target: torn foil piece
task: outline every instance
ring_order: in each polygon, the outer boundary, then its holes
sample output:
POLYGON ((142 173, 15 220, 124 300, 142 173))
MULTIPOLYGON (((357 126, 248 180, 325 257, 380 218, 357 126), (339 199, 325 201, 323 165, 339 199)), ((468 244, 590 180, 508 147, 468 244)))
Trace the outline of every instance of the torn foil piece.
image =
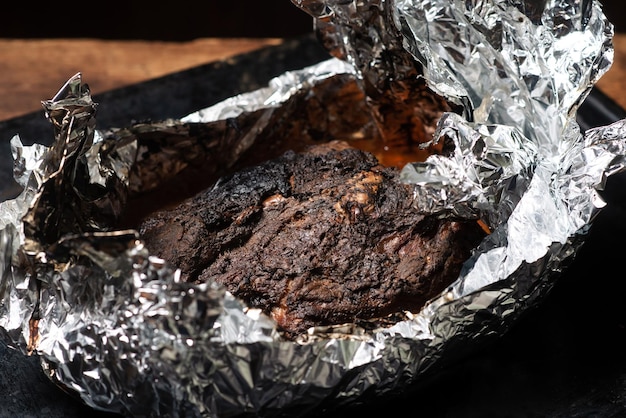
MULTIPOLYGON (((56 383, 77 393, 89 406, 132 416, 221 416, 249 412, 267 416, 363 401, 363 396, 381 396, 415 382, 427 370, 445 360, 444 349, 506 330, 515 318, 546 295, 566 262, 575 256, 596 213, 605 205, 598 193, 608 176, 624 171, 626 121, 581 133, 573 118, 576 107, 611 62, 610 27, 596 2, 549 2, 539 8, 537 2, 299 1, 293 2, 314 15, 326 46, 349 64, 329 69, 330 61, 279 78, 266 89, 235 97, 186 119, 113 130, 117 136, 93 130, 95 107, 79 77, 72 78, 47 106, 49 118, 57 129, 55 143, 48 149, 22 146, 17 137, 13 142, 19 181, 26 188, 17 199, 0 203, 3 272, 0 297, 0 325, 4 339, 15 348, 40 354, 45 371, 56 383), (415 209, 435 212, 448 208, 460 214, 478 214, 493 228, 452 287, 418 313, 411 313, 391 326, 367 331, 351 324, 315 329, 297 342, 282 340, 267 317, 245 306, 218 285, 181 283, 177 269, 148 254, 135 230, 109 230, 106 225, 134 190, 156 187, 165 182, 168 168, 182 169, 214 151, 225 152, 227 164, 233 164, 241 154, 231 148, 244 149, 257 139, 254 132, 270 130, 291 120, 278 116, 294 96, 307 93, 329 81, 359 82, 380 128, 389 115, 375 115, 381 100, 411 114, 413 102, 400 100, 393 94, 410 92, 419 70, 432 88, 465 106, 461 114, 447 113, 441 120, 431 143, 450 142, 456 146, 450 158, 435 157, 405 166, 404 181, 415 185, 415 209), (166 154, 152 153, 141 134, 165 133, 160 139, 166 154), (192 135, 199 128, 226 136, 228 147, 192 135), (70 215, 56 228, 61 213, 70 215)), ((315 129, 306 123, 291 128, 311 132, 315 129)), ((375 132, 369 126, 344 132, 375 132)))

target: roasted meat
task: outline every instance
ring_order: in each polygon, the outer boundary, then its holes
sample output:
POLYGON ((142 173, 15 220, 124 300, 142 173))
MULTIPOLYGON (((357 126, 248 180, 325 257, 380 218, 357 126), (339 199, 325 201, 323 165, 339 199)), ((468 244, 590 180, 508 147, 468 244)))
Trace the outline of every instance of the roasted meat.
POLYGON ((138 230, 151 252, 179 267, 185 280, 196 282, 212 280, 220 283, 250 306, 260 308, 276 320, 279 329, 290 339, 316 325, 340 324, 381 317, 404 310, 416 311, 458 277, 462 264, 485 234, 475 221, 443 219, 418 213, 412 205, 412 186, 399 182, 399 169, 381 166, 372 154, 336 142, 312 147, 304 153, 288 152, 277 158, 237 172, 222 179, 213 187, 184 202, 173 210, 161 211, 144 220, 138 230))

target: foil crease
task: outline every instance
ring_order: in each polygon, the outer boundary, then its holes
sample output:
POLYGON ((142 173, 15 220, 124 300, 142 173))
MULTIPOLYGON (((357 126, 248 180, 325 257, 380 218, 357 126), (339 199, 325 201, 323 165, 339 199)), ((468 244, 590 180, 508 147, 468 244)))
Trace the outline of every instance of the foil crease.
POLYGON ((78 394, 89 406, 130 416, 230 416, 246 413, 268 416, 309 411, 363 401, 363 396, 385 395, 417 382, 426 371, 445 361, 451 347, 471 347, 471 343, 505 331, 526 308, 540 302, 582 244, 595 216, 605 204, 600 195, 607 177, 625 171, 626 120, 582 133, 573 116, 593 85, 610 66, 612 27, 595 1, 386 1, 292 0, 295 5, 312 16, 321 40, 336 58, 275 78, 263 89, 240 95, 178 120, 99 130, 95 129, 96 107, 80 75, 73 76, 52 100, 44 102, 45 114, 56 129, 52 146, 24 146, 17 135, 12 141, 16 179, 24 189, 16 199, 0 203, 1 280, 0 285, 0 325, 2 338, 14 348, 39 355, 45 372, 59 385, 78 394), (455 144, 453 153, 405 165, 401 179, 413 185, 415 210, 481 218, 491 229, 451 287, 419 312, 403 313, 390 325, 368 330, 354 323, 315 328, 296 342, 283 340, 267 316, 243 304, 215 282, 198 285, 181 282, 179 270, 147 252, 136 230, 109 228, 124 206, 140 191, 157 190, 185 169, 200 163, 217 177, 226 168, 232 168, 251 146, 296 131, 306 136, 357 137, 372 135, 391 141, 401 132, 385 130, 390 118, 411 117, 416 105, 411 94, 420 80, 462 110, 441 115, 437 129, 424 139, 424 148, 444 142, 455 144), (327 111, 323 126, 313 126, 294 109, 313 102, 318 96, 327 111), (327 92, 356 85, 361 95, 336 96, 327 92), (353 97, 347 108, 337 104, 336 97, 353 97))

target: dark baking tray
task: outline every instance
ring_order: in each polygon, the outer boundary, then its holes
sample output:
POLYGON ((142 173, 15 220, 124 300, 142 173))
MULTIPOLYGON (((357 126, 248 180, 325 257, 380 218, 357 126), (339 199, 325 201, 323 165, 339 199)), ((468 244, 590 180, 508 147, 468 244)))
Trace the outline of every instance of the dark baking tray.
MULTIPOLYGON (((368 404, 314 414, 327 417, 381 415, 424 417, 626 417, 626 304, 623 296, 626 292, 626 282, 623 278, 623 255, 626 248, 626 181, 622 175, 610 178, 604 195, 609 203, 594 223, 587 240, 575 261, 564 273, 545 303, 529 312, 506 334, 483 345, 472 348, 464 358, 444 369, 435 371, 418 385, 397 396, 371 400, 368 404)), ((318 62, 328 57, 312 34, 240 56, 226 62, 209 63, 192 69, 94 96, 94 100, 99 104, 97 118, 99 127, 125 126, 134 121, 177 118, 236 94, 263 86, 271 77, 318 62)), ((37 356, 27 357, 0 344, 0 417, 118 417, 112 413, 95 412, 71 394, 63 392, 44 377, 37 356)), ((51 141, 52 130, 41 111, 0 122, 0 200, 12 197, 16 192, 11 173, 10 138, 17 134, 26 143, 51 141)), ((626 117, 626 112, 595 87, 579 110, 578 119, 583 129, 604 125, 626 117)))

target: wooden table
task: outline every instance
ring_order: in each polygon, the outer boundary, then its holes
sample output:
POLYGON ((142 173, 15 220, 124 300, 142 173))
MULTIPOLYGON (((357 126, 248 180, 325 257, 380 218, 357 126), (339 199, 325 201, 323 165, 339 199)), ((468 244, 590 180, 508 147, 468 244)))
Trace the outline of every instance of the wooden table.
POLYGON ((87 39, 46 39, 40 40, 0 39, 0 121, 35 111, 41 110, 41 101, 51 99, 69 78, 78 72, 82 73, 83 81, 89 85, 92 95, 177 72, 214 61, 221 60, 267 46, 280 44, 281 39, 224 39, 206 38, 188 42, 118 41, 87 39))
MULTIPOLYGON (((52 98, 67 79, 78 72, 82 73, 83 79, 90 87, 93 95, 110 90, 173 73, 217 60, 221 60, 262 47, 279 44, 281 39, 270 38, 252 39, 224 39, 206 38, 187 42, 117 41, 86 39, 46 39, 40 40, 0 39, 0 120, 5 120, 41 109, 41 101, 52 98)), ((626 109, 626 34, 617 34, 614 39, 615 51, 614 64, 597 85, 605 93, 626 109)))

